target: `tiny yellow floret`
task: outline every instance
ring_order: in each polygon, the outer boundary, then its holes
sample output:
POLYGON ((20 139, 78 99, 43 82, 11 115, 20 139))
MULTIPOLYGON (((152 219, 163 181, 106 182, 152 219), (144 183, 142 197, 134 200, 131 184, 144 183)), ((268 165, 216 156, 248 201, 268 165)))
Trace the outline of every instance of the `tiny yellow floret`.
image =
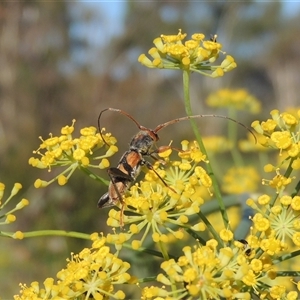
POLYGON ((100 163, 99 166, 100 169, 104 169, 109 167, 110 165, 110 163, 108 159, 104 158, 103 158, 100 163))
POLYGON ((16 209, 22 209, 24 207, 29 205, 29 201, 27 199, 23 198, 16 206, 16 209))
POLYGON ((141 246, 141 241, 137 240, 133 240, 131 244, 133 249, 136 250, 140 248, 141 246))
POLYGON ((65 185, 68 181, 68 178, 65 176, 61 174, 61 175, 58 176, 57 180, 59 185, 61 186, 65 185))
POLYGON ((12 237, 15 239, 20 239, 20 240, 24 238, 24 236, 23 232, 19 231, 16 231, 13 235, 12 237))
POLYGON ((226 229, 222 229, 220 232, 220 236, 222 240, 227 242, 233 239, 233 234, 230 230, 226 229))
POLYGON ((47 186, 48 184, 48 182, 46 181, 40 180, 42 179, 37 179, 34 183, 34 187, 37 188, 42 188, 47 186))
POLYGON ((22 185, 19 183, 15 183, 13 188, 11 192, 12 197, 13 196, 15 195, 20 191, 18 190, 22 189, 22 185))
POLYGON ((16 218, 15 215, 11 214, 8 214, 6 217, 5 223, 7 224, 15 222, 16 218))

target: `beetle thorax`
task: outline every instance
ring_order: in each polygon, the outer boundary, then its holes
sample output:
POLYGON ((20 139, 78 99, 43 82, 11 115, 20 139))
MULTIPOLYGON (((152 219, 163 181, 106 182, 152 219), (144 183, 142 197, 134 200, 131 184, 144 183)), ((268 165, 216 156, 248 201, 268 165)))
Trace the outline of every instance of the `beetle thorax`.
POLYGON ((133 150, 138 152, 142 154, 140 155, 145 155, 149 154, 154 144, 158 139, 158 138, 157 134, 152 131, 148 129, 149 130, 142 130, 137 133, 132 139, 130 143, 130 150, 133 150))

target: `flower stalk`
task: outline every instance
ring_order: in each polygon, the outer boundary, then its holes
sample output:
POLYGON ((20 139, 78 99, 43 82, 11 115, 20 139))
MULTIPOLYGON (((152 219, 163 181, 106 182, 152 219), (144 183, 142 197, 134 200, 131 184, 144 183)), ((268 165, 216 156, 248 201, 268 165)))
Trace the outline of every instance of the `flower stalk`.
MULTIPOLYGON (((228 216, 222 198, 218 184, 211 165, 209 161, 209 157, 207 153, 196 123, 194 119, 190 119, 191 126, 194 133, 200 149, 203 154, 208 158, 207 169, 210 176, 212 180, 212 184, 216 198, 218 201, 223 221, 226 228, 229 224, 228 216)), ((187 116, 189 116, 193 115, 190 98, 190 72, 186 70, 183 70, 183 80, 184 100, 185 108, 187 116)))

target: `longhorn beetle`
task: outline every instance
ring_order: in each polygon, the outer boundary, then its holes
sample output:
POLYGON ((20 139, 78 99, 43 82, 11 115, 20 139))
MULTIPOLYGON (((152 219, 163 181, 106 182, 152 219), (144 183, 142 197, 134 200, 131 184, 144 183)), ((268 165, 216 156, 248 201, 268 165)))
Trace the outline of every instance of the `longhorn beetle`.
POLYGON ((187 116, 174 119, 159 125, 154 130, 141 125, 130 115, 123 110, 112 108, 106 108, 100 112, 98 119, 98 127, 100 135, 104 142, 107 144, 101 131, 100 122, 102 114, 106 111, 110 111, 117 112, 131 119, 138 126, 139 132, 130 140, 129 149, 122 156, 117 166, 109 168, 107 172, 110 178, 108 190, 98 201, 98 208, 109 207, 115 205, 119 202, 122 204, 121 213, 120 226, 123 226, 123 217, 124 205, 123 196, 140 173, 143 165, 147 166, 148 169, 153 170, 163 183, 166 187, 167 185, 153 168, 150 162, 144 159, 145 156, 149 156, 154 159, 158 159, 152 154, 163 152, 172 147, 168 146, 162 146, 153 151, 152 148, 159 139, 157 132, 166 127, 173 124, 186 120, 205 117, 215 117, 227 119, 236 123, 244 127, 256 138, 252 131, 245 125, 229 117, 225 116, 212 114, 187 116))

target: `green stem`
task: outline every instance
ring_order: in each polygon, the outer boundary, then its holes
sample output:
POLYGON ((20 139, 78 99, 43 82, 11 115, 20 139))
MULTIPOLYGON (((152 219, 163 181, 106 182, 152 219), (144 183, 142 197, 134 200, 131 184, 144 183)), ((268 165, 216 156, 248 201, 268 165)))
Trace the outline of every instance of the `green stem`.
POLYGON ((87 175, 93 179, 101 182, 107 186, 109 185, 109 181, 104 179, 101 177, 100 177, 88 169, 86 168, 81 167, 80 170, 87 174, 87 175))
POLYGON ((297 195, 298 195, 300 188, 300 180, 299 180, 296 186, 294 191, 291 196, 294 197, 297 195))
MULTIPOLYGON (((90 240, 90 234, 88 234, 77 232, 70 231, 56 230, 41 230, 37 231, 27 232, 22 233, 24 234, 24 238, 28 238, 44 236, 62 236, 90 240)), ((8 237, 14 237, 12 236, 16 233, 14 232, 0 232, 0 235, 8 237)))
POLYGON ((219 166, 218 160, 214 154, 215 153, 211 153, 209 160, 211 164, 212 168, 213 166, 214 173, 216 180, 217 180, 221 181, 223 177, 224 174, 223 173, 220 167, 219 166))
POLYGON ((186 232, 202 245, 204 245, 202 246, 206 245, 207 240, 203 239, 198 232, 196 232, 190 228, 184 228, 186 232))
POLYGON ((277 271, 276 274, 276 278, 281 277, 299 277, 300 275, 300 271, 277 271))
POLYGON ((200 211, 198 214, 198 215, 202 221, 203 221, 206 226, 206 227, 208 230, 212 235, 218 242, 219 245, 222 245, 223 243, 223 242, 220 237, 218 233, 218 231, 217 233, 213 226, 206 217, 203 213, 203 212, 200 211))
POLYGON ((274 266, 276 264, 282 263, 280 262, 286 261, 290 259, 294 258, 300 255, 300 250, 297 250, 283 255, 279 257, 277 258, 279 259, 274 260, 273 262, 274 266))
MULTIPOLYGON (((212 184, 219 206, 222 216, 224 224, 227 229, 229 222, 229 221, 227 213, 223 202, 219 187, 217 181, 210 163, 208 161, 207 165, 207 169, 208 173, 212 180, 212 184)), ((184 98, 185 108, 187 116, 189 116, 193 115, 191 107, 190 98, 190 88, 189 90, 190 82, 190 74, 189 70, 184 70, 183 73, 183 78, 184 98)), ((194 119, 190 119, 191 126, 195 135, 197 141, 201 151, 208 159, 209 160, 207 153, 200 134, 198 128, 198 127, 194 119)))
MULTIPOLYGON (((77 232, 72 231, 54 230, 41 230, 37 231, 27 232, 22 233, 24 234, 24 238, 30 238, 44 236, 62 236, 90 240, 90 234, 88 234, 77 232)), ((144 247, 140 247, 138 251, 138 252, 142 253, 146 253, 155 256, 163 258, 167 261, 170 257, 171 258, 175 259, 176 257, 167 253, 167 256, 164 256, 162 253, 166 253, 166 251, 159 252, 155 250, 151 249, 148 249, 144 247)), ((12 238, 15 233, 16 232, 5 232, 1 231, 0 236, 6 237, 10 237, 12 238)), ((122 247, 130 249, 132 250, 132 246, 129 244, 124 243, 122 247)))
MULTIPOLYGON (((132 249, 132 245, 128 243, 124 243, 123 245, 122 243, 122 247, 135 251, 137 251, 139 254, 144 253, 161 258, 164 258, 164 256, 161 252, 151 249, 150 249, 146 247, 139 247, 139 249, 138 250, 134 250, 132 249)), ((176 259, 177 257, 173 255, 168 254, 169 259, 176 259)), ((113 243, 108 243, 113 245, 115 244, 113 243)))
POLYGON ((139 284, 140 283, 151 282, 155 282, 157 277, 158 276, 150 276, 152 277, 147 277, 138 279, 139 284))
POLYGON ((161 242, 160 240, 159 242, 159 247, 163 256, 163 257, 165 261, 169 260, 169 256, 168 252, 166 248, 166 244, 161 242))
MULTIPOLYGON (((241 239, 246 237, 249 231, 252 222, 249 218, 249 215, 253 215, 252 209, 246 205, 246 200, 251 196, 247 193, 243 193, 245 194, 225 196, 223 199, 226 209, 235 206, 240 206, 241 210, 240 213, 241 219, 239 224, 234 233, 234 239, 241 239)), ((201 206, 201 212, 197 214, 202 220, 205 224, 207 228, 213 236, 219 243, 221 246, 222 242, 218 234, 213 227, 206 217, 208 215, 219 210, 218 203, 213 200, 205 203, 201 206)), ((194 237, 198 234, 186 229, 185 230, 194 237)), ((191 222, 193 219, 191 217, 191 222)))

